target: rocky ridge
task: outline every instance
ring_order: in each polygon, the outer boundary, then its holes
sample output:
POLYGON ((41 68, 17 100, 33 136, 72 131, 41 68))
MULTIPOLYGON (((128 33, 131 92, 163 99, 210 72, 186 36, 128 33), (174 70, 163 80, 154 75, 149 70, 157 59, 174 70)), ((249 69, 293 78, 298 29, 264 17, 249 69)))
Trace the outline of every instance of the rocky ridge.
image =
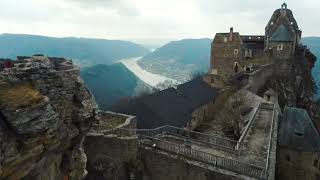
POLYGON ((79 68, 73 65, 72 62, 62 58, 53 58, 40 55, 36 55, 31 57, 18 57, 17 61, 7 60, 0 62, 0 151, 0 179, 39 179, 43 180, 50 179, 82 179, 86 174, 85 168, 87 159, 82 147, 82 143, 96 116, 97 109, 94 99, 80 78, 80 73, 79 68))

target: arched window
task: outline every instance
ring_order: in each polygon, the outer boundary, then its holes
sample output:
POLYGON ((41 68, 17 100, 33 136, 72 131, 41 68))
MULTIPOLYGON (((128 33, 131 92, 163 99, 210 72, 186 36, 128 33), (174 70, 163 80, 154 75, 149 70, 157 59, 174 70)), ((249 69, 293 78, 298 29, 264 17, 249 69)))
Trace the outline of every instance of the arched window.
POLYGON ((315 159, 314 162, 314 167, 316 167, 317 169, 318 165, 318 159, 315 159))
POLYGON ((238 49, 234 49, 234 55, 237 56, 239 52, 239 50, 238 49))
POLYGON ((283 49, 283 44, 278 44, 277 49, 278 51, 282 51, 283 49))
POLYGON ((239 63, 238 62, 234 62, 234 72, 237 73, 238 73, 239 69, 239 63))
POLYGON ((285 157, 287 161, 290 161, 291 160, 289 155, 286 155, 285 157))
POLYGON ((287 5, 288 4, 284 3, 281 5, 281 9, 287 9, 287 5))

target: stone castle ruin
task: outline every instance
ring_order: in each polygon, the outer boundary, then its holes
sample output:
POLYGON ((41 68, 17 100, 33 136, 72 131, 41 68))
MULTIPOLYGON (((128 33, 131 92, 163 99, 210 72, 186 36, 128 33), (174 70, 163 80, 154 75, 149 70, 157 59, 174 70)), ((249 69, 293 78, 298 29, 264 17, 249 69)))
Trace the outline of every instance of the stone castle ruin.
MULTIPOLYGON (((217 92, 211 99, 203 100, 199 106, 188 110, 186 105, 177 103, 186 101, 178 100, 181 96, 190 100, 186 92, 191 92, 193 98, 203 97, 204 91, 191 85, 187 91, 183 91, 181 87, 174 90, 166 90, 135 100, 124 106, 115 108, 115 111, 136 115, 138 127, 142 128, 146 123, 150 127, 156 117, 159 127, 143 129, 123 128, 89 133, 92 144, 88 142, 86 152, 95 157, 88 160, 90 168, 94 170, 94 175, 103 179, 104 175, 112 169, 121 171, 125 170, 125 164, 130 167, 126 171, 132 179, 253 179, 316 179, 320 177, 320 136, 314 120, 314 103, 312 99, 314 92, 314 84, 311 74, 316 58, 301 41, 301 32, 290 10, 285 3, 274 12, 265 29, 265 35, 261 36, 251 35, 242 36, 231 28, 229 33, 217 33, 212 43, 211 61, 211 67, 208 73, 201 80, 207 84, 206 89, 212 92, 217 92), (119 159, 114 156, 119 149, 126 149, 119 159), (184 114, 190 114, 182 119, 178 112, 185 107, 184 114), (164 99, 171 105, 175 103, 175 108, 165 108, 164 99), (100 151, 93 147, 104 143, 104 150, 100 151), (99 164, 105 166, 99 170, 99 164), (108 149, 109 144, 114 148, 108 149), (109 160, 104 162, 102 157, 109 160)), ((123 173, 114 173, 112 177, 119 177, 123 177, 123 173)))
POLYGON ((130 179, 155 180, 167 180, 252 179, 267 180, 282 179, 312 180, 320 178, 320 137, 315 117, 315 103, 313 102, 314 84, 311 74, 316 58, 301 42, 301 32, 291 12, 285 3, 274 12, 266 27, 264 36, 242 35, 231 28, 229 33, 217 33, 212 43, 211 68, 206 75, 181 85, 130 101, 115 108, 113 112, 99 112, 91 95, 79 76, 79 68, 73 65, 71 61, 63 58, 47 57, 39 54, 29 57, 19 56, 16 61, 5 59, 0 60, 0 179, 35 179, 39 180, 54 179, 85 179, 92 180, 101 179, 124 180, 130 179))

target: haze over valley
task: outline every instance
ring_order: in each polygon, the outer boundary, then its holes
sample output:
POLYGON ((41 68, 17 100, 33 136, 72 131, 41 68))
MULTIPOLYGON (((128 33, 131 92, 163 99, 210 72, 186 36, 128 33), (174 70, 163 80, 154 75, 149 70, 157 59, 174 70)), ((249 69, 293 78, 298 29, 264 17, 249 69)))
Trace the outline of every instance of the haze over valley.
MULTIPOLYGON (((113 104, 122 99, 152 92, 156 89, 163 89, 174 86, 192 79, 195 74, 199 74, 207 72, 209 67, 210 49, 210 44, 212 40, 208 38, 196 39, 186 39, 170 42, 152 51, 145 48, 141 45, 127 41, 81 38, 59 38, 31 35, 9 34, 2 34, 0 37, 0 58, 13 58, 22 54, 26 55, 41 54, 68 58, 73 60, 77 65, 81 66, 81 75, 89 88, 93 93, 99 105, 107 109, 113 104)), ((320 37, 306 37, 302 39, 306 45, 320 58, 320 37)), ((320 61, 317 61, 313 71, 313 75, 318 86, 320 86, 320 61)))

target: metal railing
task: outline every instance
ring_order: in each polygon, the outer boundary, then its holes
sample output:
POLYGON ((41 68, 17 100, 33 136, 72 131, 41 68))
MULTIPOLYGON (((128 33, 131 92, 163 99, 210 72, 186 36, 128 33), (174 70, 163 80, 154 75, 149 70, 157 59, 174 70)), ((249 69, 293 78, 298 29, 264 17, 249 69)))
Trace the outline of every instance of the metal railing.
POLYGON ((249 164, 235 160, 226 158, 198 150, 193 149, 189 146, 180 145, 162 140, 156 138, 139 135, 139 139, 141 139, 140 143, 141 143, 142 147, 149 147, 155 150, 160 149, 169 152, 174 153, 181 156, 201 162, 217 167, 237 173, 239 173, 251 177, 261 179, 267 179, 267 173, 264 167, 257 166, 255 165, 249 164))
POLYGON ((240 151, 239 152, 241 151, 241 147, 242 147, 244 140, 248 133, 252 124, 252 123, 256 117, 261 107, 261 102, 258 106, 258 107, 255 111, 253 115, 249 121, 245 129, 242 134, 237 143, 236 149, 240 151))
POLYGON ((265 103, 260 103, 258 107, 254 113, 240 139, 236 141, 224 138, 219 135, 211 135, 167 125, 152 129, 130 129, 120 128, 104 131, 103 134, 114 134, 120 137, 127 136, 137 136, 141 144, 148 147, 157 148, 166 151, 171 152, 205 163, 248 176, 261 179, 266 179, 270 161, 270 153, 272 144, 275 119, 274 119, 277 113, 275 105, 273 104, 271 109, 271 104, 265 103), (220 148, 220 149, 235 152, 239 154, 245 138, 247 135, 254 119, 256 119, 258 112, 262 109, 273 110, 268 146, 267 159, 265 167, 249 164, 235 160, 229 159, 205 152, 194 149, 185 144, 177 144, 164 140, 160 140, 161 136, 166 135, 171 135, 184 138, 187 140, 195 141, 203 144, 210 145, 220 148))
POLYGON ((161 135, 170 135, 179 136, 184 138, 188 140, 195 141, 204 144, 218 147, 218 148, 236 153, 236 149, 235 148, 237 144, 237 141, 232 140, 224 138, 219 135, 210 135, 185 129, 175 127, 166 125, 167 126, 163 126, 153 129, 130 129, 120 128, 109 130, 110 131, 105 131, 104 134, 114 134, 120 137, 123 136, 127 136, 142 135, 150 137, 157 137, 161 135))
POLYGON ((274 103, 273 110, 271 125, 269 138, 269 142, 268 149, 267 157, 266 161, 267 160, 265 169, 269 169, 270 157, 271 150, 272 146, 273 135, 274 129, 274 123, 277 113, 274 113, 278 110, 276 110, 276 106, 274 103))
POLYGON ((236 148, 237 142, 238 141, 228 139, 220 136, 221 135, 211 135, 185 129, 183 129, 171 126, 165 126, 165 128, 167 132, 167 134, 172 135, 179 135, 187 139, 189 139, 203 144, 215 146, 220 148, 229 150, 234 151, 236 151, 235 146, 236 148))

